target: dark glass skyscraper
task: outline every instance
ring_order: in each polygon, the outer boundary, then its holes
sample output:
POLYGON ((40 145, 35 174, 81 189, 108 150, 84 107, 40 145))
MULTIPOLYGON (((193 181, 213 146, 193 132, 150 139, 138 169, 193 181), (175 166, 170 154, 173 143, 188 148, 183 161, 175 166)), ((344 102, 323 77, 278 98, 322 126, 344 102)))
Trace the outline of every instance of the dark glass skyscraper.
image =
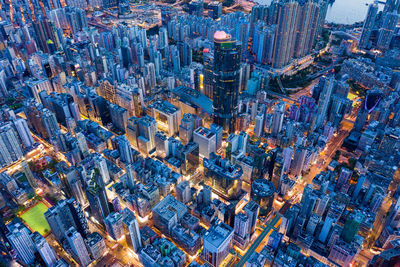
POLYGON ((240 60, 240 45, 228 34, 223 31, 217 31, 214 36, 214 70, 215 84, 213 92, 213 103, 214 123, 215 123, 223 127, 224 134, 234 132, 235 119, 237 114, 239 90, 240 60))

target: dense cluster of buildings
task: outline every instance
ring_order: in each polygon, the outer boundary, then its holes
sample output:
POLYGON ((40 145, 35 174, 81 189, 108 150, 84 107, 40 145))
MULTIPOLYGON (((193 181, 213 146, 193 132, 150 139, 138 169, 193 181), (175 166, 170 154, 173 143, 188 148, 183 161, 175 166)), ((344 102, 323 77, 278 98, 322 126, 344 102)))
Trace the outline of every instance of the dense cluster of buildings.
POLYGON ((161 27, 150 30, 123 20, 133 7, 143 8, 127 1, 102 0, 18 1, 0 4, 0 214, 0 264, 40 265, 49 267, 86 266, 110 266, 117 261, 124 265, 141 266, 351 266, 355 263, 387 266, 399 259, 400 236, 399 167, 400 161, 400 77, 398 73, 400 58, 398 24, 399 1, 388 1, 380 12, 377 3, 371 4, 357 41, 347 31, 336 35, 347 36, 336 45, 333 37, 321 43, 329 0, 274 0, 268 5, 254 5, 250 13, 230 12, 219 2, 190 1, 183 9, 154 5, 161 14, 161 27), (284 95, 280 79, 309 65, 316 59, 306 77, 312 84, 284 95), (330 65, 320 67, 321 57, 332 57, 330 65), (273 91, 273 82, 278 82, 281 92, 273 91), (30 218, 38 207, 46 208, 30 218))

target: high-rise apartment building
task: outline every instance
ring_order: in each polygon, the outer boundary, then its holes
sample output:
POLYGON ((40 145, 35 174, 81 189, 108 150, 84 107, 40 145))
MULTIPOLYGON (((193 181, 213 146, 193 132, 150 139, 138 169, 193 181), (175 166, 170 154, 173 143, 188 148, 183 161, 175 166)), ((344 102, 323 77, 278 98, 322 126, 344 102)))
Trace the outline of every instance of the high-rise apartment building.
POLYGON ((84 241, 80 233, 76 231, 76 229, 72 227, 65 232, 66 239, 76 260, 80 263, 81 266, 86 266, 90 264, 91 260, 84 241))
POLYGON ((34 232, 31 236, 36 249, 39 253, 47 267, 51 267, 55 264, 57 260, 57 256, 54 250, 48 243, 42 235, 41 236, 38 232, 34 232))
POLYGON ((369 5, 369 6, 366 18, 364 22, 364 23, 361 35, 359 41, 359 46, 362 48, 367 48, 369 44, 372 31, 374 29, 376 17, 378 12, 378 5, 377 3, 373 3, 369 5))

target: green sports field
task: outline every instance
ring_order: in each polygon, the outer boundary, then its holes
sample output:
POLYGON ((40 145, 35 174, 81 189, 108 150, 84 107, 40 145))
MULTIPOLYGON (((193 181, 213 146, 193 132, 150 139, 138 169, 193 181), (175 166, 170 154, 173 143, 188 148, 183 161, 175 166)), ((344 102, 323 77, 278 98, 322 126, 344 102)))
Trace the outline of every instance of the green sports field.
POLYGON ((42 202, 40 202, 25 212, 20 216, 24 221, 31 229, 33 231, 38 231, 41 235, 45 236, 46 234, 50 232, 50 228, 44 216, 44 214, 48 209, 48 207, 42 202))

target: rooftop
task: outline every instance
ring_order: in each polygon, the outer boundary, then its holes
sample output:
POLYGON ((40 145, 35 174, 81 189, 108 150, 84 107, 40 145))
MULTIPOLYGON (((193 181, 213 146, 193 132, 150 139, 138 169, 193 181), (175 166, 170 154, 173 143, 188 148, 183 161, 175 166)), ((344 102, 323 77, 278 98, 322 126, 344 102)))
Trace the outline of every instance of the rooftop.
POLYGON ((148 106, 150 109, 154 109, 167 114, 171 114, 171 115, 175 113, 180 109, 178 108, 166 101, 160 100, 155 101, 155 102, 148 106))
POLYGON ((174 197, 171 195, 167 195, 164 199, 159 202, 153 209, 153 213, 157 213, 162 217, 167 220, 168 220, 177 214, 178 220, 180 220, 187 211, 187 209, 186 205, 179 201, 174 197))
POLYGON ((255 194, 261 197, 266 197, 271 196, 274 194, 275 190, 274 186, 272 182, 265 179, 258 179, 253 182, 251 188, 252 190, 252 194, 255 194))
POLYGON ((213 225, 205 235, 204 237, 204 241, 203 242, 211 245, 215 247, 216 248, 220 247, 225 241, 227 239, 232 235, 233 231, 233 229, 229 226, 222 222, 218 224, 213 225))
POLYGON ((212 102, 208 97, 196 90, 192 88, 184 86, 180 86, 174 89, 173 89, 172 93, 180 97, 180 100, 185 102, 185 101, 196 106, 200 108, 204 111, 209 114, 212 114, 212 102))

